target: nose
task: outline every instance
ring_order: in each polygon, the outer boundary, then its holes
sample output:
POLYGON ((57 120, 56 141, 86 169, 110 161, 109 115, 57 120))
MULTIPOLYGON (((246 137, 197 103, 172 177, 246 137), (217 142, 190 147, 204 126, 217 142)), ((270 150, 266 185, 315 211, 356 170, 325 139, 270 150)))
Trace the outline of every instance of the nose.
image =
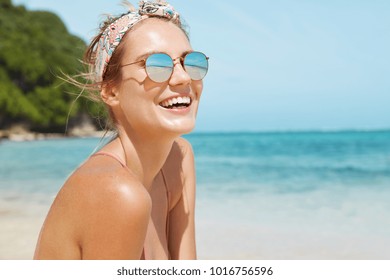
POLYGON ((181 62, 182 62, 183 58, 180 57, 173 60, 174 64, 173 72, 169 81, 169 83, 171 86, 180 85, 187 85, 191 83, 191 78, 187 72, 185 71, 184 67, 181 62))

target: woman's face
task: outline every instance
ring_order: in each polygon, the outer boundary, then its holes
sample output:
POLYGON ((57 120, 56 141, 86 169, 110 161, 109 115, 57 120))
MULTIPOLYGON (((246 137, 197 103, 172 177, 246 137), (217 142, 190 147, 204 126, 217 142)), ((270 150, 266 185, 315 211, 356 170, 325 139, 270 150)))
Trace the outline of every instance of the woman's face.
MULTIPOLYGON (((203 86, 202 81, 193 81, 189 76, 180 63, 176 63, 171 77, 168 81, 160 83, 153 82, 147 75, 143 62, 122 67, 122 83, 118 89, 119 97, 119 113, 116 117, 118 121, 137 134, 151 134, 163 136, 170 133, 177 135, 190 132, 194 127, 199 101, 203 86), (179 97, 191 98, 191 102, 188 107, 176 108, 171 109, 167 108, 167 101, 179 97)), ((172 23, 156 19, 147 19, 127 34, 123 42, 125 48, 122 65, 146 59, 147 54, 159 52, 166 53, 174 59, 182 56, 192 50, 190 43, 181 29, 172 23)))

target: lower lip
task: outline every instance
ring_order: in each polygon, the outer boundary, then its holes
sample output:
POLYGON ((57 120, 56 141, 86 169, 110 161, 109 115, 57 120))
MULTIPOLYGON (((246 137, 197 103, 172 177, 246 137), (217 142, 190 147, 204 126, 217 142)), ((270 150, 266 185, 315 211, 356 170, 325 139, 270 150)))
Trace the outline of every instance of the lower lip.
POLYGON ((160 107, 166 111, 176 114, 185 114, 189 112, 191 108, 191 105, 187 106, 189 107, 180 108, 176 108, 168 109, 161 106, 160 107))

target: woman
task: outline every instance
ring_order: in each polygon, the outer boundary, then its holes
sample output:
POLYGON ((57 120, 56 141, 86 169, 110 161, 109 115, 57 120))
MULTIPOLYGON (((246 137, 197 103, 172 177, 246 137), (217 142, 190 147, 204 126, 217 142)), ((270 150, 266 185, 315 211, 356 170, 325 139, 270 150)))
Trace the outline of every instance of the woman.
POLYGON ((34 258, 39 259, 196 259, 194 220, 195 188, 194 157, 190 144, 179 136, 194 129, 197 110, 203 86, 202 81, 207 72, 208 58, 202 53, 193 51, 186 34, 181 25, 179 14, 167 3, 141 1, 139 9, 131 11, 103 27, 100 34, 93 40, 86 53, 86 62, 91 65, 94 76, 91 88, 97 87, 101 99, 107 106, 118 134, 116 138, 91 157, 71 175, 58 194, 43 225, 34 258))

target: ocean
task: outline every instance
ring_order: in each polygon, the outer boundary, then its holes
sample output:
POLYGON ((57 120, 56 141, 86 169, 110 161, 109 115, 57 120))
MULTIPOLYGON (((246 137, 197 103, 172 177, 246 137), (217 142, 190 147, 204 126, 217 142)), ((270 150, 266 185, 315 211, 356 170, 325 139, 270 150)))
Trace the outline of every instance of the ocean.
MULTIPOLYGON (((198 256, 202 259, 390 259, 390 131, 341 131, 337 132, 212 133, 196 133, 184 136, 192 143, 195 155, 197 178, 197 197, 196 220, 198 256)), ((0 141, 0 259, 31 259, 40 226, 55 195, 69 174, 90 155, 99 144, 99 138, 74 139, 62 139, 25 142, 0 141)))

